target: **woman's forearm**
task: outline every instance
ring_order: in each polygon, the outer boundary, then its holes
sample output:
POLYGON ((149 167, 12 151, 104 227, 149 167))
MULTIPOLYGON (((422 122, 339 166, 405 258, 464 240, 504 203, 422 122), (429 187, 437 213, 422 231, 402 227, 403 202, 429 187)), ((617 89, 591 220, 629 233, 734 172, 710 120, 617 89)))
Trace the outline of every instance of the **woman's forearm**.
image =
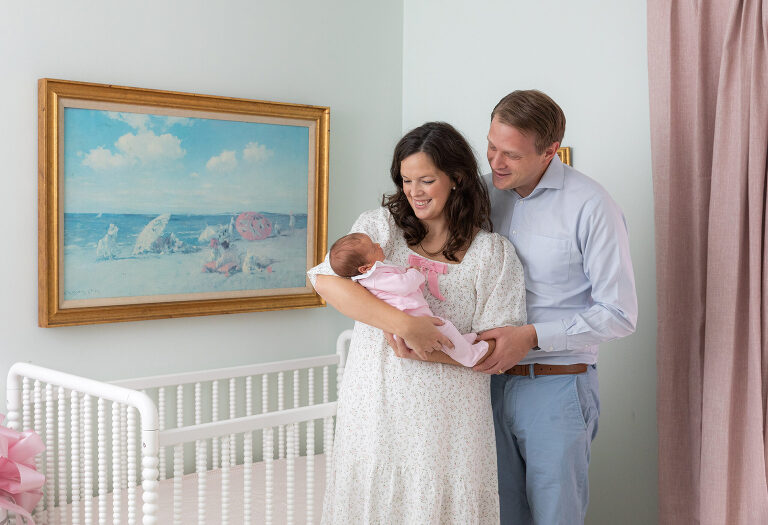
POLYGON ((330 275, 317 275, 315 289, 327 302, 345 316, 355 320, 381 329, 387 332, 403 336, 412 317, 377 298, 360 285, 348 279, 330 275))
MULTIPOLYGON (((442 351, 435 351, 426 354, 426 359, 420 359, 414 354, 407 357, 412 359, 438 363, 449 364, 460 366, 465 366, 452 359, 449 355, 442 351)), ((481 357, 475 365, 482 363, 493 351, 496 345, 495 339, 488 340, 489 348, 483 357, 481 357)))

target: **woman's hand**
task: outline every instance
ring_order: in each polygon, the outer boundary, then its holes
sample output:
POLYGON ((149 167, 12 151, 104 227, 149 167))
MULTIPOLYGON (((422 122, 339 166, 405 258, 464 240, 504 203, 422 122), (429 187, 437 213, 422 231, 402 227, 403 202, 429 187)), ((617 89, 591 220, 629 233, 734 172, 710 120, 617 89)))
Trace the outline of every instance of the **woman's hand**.
POLYGON ((436 327, 445 324, 442 320, 436 317, 421 316, 417 317, 411 316, 397 339, 385 331, 385 337, 398 357, 422 360, 429 360, 428 355, 432 352, 441 350, 444 345, 453 349, 453 344, 448 337, 441 333, 436 327))
MULTIPOLYGON (((449 364, 463 367, 466 366, 456 361, 443 351, 434 351, 426 355, 425 359, 420 359, 414 352, 407 348, 404 344, 398 345, 392 334, 385 332, 385 336, 390 345, 398 357, 435 363, 449 364)), ((488 343, 488 349, 485 355, 479 359, 476 365, 480 365, 483 361, 493 354, 496 344, 495 339, 491 339, 487 341, 488 343)))
POLYGON ((410 348, 421 360, 426 360, 427 354, 432 352, 441 350, 443 346, 453 348, 454 346, 448 337, 439 331, 436 327, 445 324, 442 320, 436 317, 421 316, 417 317, 412 316, 402 331, 402 337, 407 348, 410 348))

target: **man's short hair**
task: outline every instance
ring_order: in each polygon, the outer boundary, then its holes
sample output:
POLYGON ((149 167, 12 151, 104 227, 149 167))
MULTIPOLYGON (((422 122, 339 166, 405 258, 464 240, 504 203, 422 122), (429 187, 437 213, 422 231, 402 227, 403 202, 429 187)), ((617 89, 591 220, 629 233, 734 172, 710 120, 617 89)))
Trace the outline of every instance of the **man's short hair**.
POLYGON ((536 90, 516 90, 501 99, 492 112, 491 119, 497 118, 500 122, 516 128, 525 134, 533 133, 537 152, 541 154, 554 142, 561 142, 564 134, 566 121, 564 113, 557 103, 543 92, 536 90))

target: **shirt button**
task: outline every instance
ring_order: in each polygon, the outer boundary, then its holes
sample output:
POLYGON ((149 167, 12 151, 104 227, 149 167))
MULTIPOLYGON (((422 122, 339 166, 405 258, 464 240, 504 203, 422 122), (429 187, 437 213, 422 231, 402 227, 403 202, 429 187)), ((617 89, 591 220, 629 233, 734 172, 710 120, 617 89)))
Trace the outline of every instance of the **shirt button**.
POLYGON ((512 233, 515 234, 516 234, 516 230, 513 230, 512 233))

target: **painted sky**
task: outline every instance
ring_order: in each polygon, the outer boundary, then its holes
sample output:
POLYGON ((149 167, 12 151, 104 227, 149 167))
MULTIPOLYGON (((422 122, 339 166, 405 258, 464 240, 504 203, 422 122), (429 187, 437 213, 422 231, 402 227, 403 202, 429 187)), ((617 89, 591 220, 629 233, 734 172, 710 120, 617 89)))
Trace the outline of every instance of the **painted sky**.
POLYGON ((169 117, 135 113, 122 113, 65 107, 64 120, 64 213, 131 213, 154 214, 168 213, 207 214, 258 211, 277 213, 307 213, 307 174, 309 130, 305 127, 193 118, 169 117))

